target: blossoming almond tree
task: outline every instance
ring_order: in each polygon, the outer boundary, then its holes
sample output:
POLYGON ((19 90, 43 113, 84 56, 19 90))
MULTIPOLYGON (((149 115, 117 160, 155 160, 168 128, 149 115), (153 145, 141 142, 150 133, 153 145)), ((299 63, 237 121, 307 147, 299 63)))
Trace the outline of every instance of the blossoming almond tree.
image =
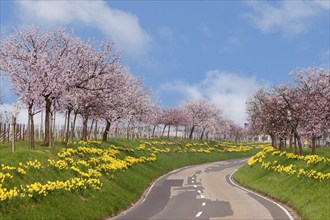
POLYGON ((254 94, 247 102, 247 112, 249 116, 250 128, 260 133, 265 133, 270 135, 273 141, 273 146, 276 147, 276 139, 280 138, 280 148, 286 142, 286 138, 289 137, 289 145, 291 150, 292 137, 294 143, 295 149, 298 144, 300 154, 303 154, 302 141, 304 138, 312 141, 312 154, 315 154, 315 146, 316 138, 324 133, 330 126, 330 75, 328 70, 316 67, 309 68, 296 71, 292 74, 294 84, 289 84, 279 85, 270 90, 261 89, 254 94))

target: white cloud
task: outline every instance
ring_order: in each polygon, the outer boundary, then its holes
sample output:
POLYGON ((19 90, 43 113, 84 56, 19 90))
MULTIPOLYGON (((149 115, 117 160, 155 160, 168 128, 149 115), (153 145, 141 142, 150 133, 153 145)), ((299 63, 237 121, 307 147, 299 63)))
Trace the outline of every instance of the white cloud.
POLYGON ((253 12, 246 15, 255 23, 255 24, 262 32, 267 33, 278 31, 282 32, 286 36, 293 36, 305 31, 307 27, 310 23, 312 18, 317 16, 329 9, 329 1, 281 1, 276 4, 272 2, 260 1, 247 2, 253 8, 253 12))
POLYGON ((23 24, 27 24, 32 23, 47 27, 54 27, 60 25, 64 25, 80 23, 99 30, 106 35, 111 37, 119 47, 124 49, 124 51, 131 55, 138 55, 145 52, 151 40, 150 36, 146 33, 140 25, 138 17, 131 13, 125 11, 112 8, 104 1, 17 1, 19 14, 19 15, 23 24))
POLYGON ((233 120, 238 123, 243 125, 244 122, 246 122, 246 108, 245 103, 247 98, 257 89, 263 86, 269 86, 269 84, 265 82, 259 81, 254 77, 241 76, 235 73, 223 72, 219 70, 211 70, 206 73, 205 79, 198 83, 194 84, 188 84, 180 81, 168 83, 165 84, 160 88, 164 91, 176 91, 184 95, 186 99, 204 99, 208 100, 223 109, 225 115, 229 116, 233 120))
POLYGON ((330 9, 330 1, 328 0, 313 0, 314 3, 319 5, 321 7, 325 9, 330 9))
POLYGON ((200 23, 198 27, 197 27, 200 32, 205 36, 209 38, 213 37, 213 34, 212 34, 208 24, 205 22, 201 22, 203 23, 200 23))

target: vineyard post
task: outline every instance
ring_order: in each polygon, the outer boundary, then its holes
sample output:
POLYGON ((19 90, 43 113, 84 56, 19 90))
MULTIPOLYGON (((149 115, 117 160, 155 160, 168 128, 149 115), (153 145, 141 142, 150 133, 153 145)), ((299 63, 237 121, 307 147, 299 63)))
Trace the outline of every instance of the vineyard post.
POLYGON ((12 117, 12 132, 11 134, 12 138, 11 136, 12 142, 11 149, 13 153, 15 150, 15 146, 16 142, 15 144, 16 138, 16 128, 15 130, 16 126, 16 118, 13 114, 12 117))

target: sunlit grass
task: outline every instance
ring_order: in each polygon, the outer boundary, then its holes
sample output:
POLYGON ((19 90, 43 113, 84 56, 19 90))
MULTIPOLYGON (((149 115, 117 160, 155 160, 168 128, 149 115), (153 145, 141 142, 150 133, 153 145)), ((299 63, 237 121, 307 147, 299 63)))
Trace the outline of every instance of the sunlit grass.
POLYGON ((85 190, 83 183, 79 183, 79 188, 73 186, 67 190, 55 190, 39 195, 41 188, 35 187, 31 197, 15 197, 0 202, 0 218, 7 219, 98 219, 116 214, 138 200, 143 192, 153 180, 163 174, 180 167, 189 165, 234 158, 251 156, 260 150, 260 148, 248 147, 248 144, 208 142, 202 141, 190 141, 162 139, 158 140, 141 140, 113 139, 108 143, 78 143, 72 144, 56 143, 55 149, 42 147, 38 144, 36 150, 30 150, 26 148, 26 143, 17 143, 17 152, 10 152, 9 144, 0 146, 0 154, 1 164, 9 165, 17 168, 21 167, 26 170, 26 174, 18 174, 16 170, 2 171, 13 174, 13 179, 3 181, 3 187, 10 188, 24 186, 38 182, 45 184, 49 181, 65 181, 73 178, 98 179, 102 185, 87 185, 85 190), (43 168, 39 169, 33 168, 26 168, 26 161, 39 161, 43 168), (108 161, 109 165, 119 163, 115 166, 109 166, 103 161, 108 161), (66 165, 61 163, 65 160, 69 163, 66 165), (100 160, 96 163, 89 162, 100 160), (93 171, 87 175, 89 170, 93 171), (97 172, 101 173, 100 177, 97 172))
POLYGON ((330 162, 319 159, 322 158, 329 158, 330 147, 326 147, 317 149, 318 155, 317 160, 313 159, 313 157, 305 156, 294 159, 287 158, 284 153, 281 157, 280 154, 273 155, 272 152, 268 153, 262 160, 262 162, 256 162, 256 164, 249 165, 245 165, 236 172, 235 178, 239 183, 262 193, 266 195, 281 201, 286 204, 294 208, 303 219, 308 219, 312 220, 317 219, 329 219, 330 215, 330 179, 322 180, 312 175, 299 175, 299 169, 302 169, 306 171, 314 170, 325 175, 330 172, 330 162), (292 165, 297 172, 293 174, 289 174, 286 170, 279 171, 279 170, 261 165, 268 163, 273 164, 276 160, 276 164, 280 164, 285 167, 292 165))

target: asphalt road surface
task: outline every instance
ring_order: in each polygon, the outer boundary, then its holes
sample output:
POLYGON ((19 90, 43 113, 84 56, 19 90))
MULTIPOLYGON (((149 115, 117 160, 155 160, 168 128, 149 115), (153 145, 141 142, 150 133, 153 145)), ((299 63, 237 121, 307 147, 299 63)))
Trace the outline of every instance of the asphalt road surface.
POLYGON ((144 197, 137 204, 113 219, 127 219, 131 220, 136 219, 204 219, 280 219, 293 219, 289 213, 281 206, 269 200, 250 191, 244 189, 235 184, 231 179, 231 174, 239 167, 247 161, 243 159, 229 160, 194 166, 187 167, 176 170, 159 178, 151 187, 144 197))

